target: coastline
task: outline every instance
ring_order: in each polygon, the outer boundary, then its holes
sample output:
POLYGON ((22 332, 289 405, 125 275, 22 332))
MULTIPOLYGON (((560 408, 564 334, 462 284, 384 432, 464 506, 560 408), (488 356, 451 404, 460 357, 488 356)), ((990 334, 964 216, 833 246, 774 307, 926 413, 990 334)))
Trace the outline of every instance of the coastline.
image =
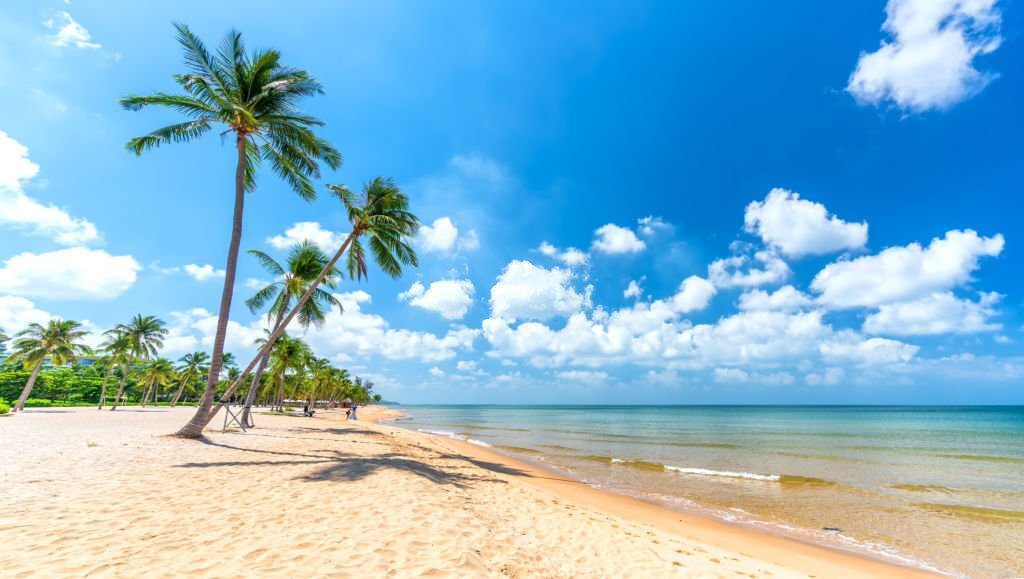
MULTIPOLYGON (((437 441, 475 459, 492 461, 529 474, 517 478, 519 482, 541 492, 553 494, 573 503, 656 528, 681 537, 733 552, 746 554, 759 560, 810 575, 822 577, 933 577, 939 575, 928 570, 902 565, 865 554, 804 541, 743 526, 711 517, 674 509, 627 495, 597 488, 542 466, 515 458, 492 448, 441 435, 404 429, 437 441)), ((403 412, 389 408, 386 415, 375 417, 375 421, 390 420, 406 416, 403 412)))
POLYGON ((125 576, 154 571, 201 576, 379 576, 383 575, 528 576, 664 576, 669 575, 823 577, 927 576, 924 572, 697 517, 594 488, 479 446, 400 428, 378 419, 398 416, 394 409, 368 407, 360 411, 361 422, 347 422, 339 412, 319 413, 316 417, 255 415, 259 428, 246 433, 209 431, 206 444, 165 436, 187 416, 189 409, 135 409, 110 413, 92 409, 30 410, 0 425, 9 452, 0 466, 0 530, 6 538, 0 568, 14 576, 36 573, 60 576, 125 576))

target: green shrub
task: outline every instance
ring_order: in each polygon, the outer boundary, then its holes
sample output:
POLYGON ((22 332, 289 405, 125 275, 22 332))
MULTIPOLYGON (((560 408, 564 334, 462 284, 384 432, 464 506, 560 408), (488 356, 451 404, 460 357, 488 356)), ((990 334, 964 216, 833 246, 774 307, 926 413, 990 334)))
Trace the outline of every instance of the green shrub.
POLYGON ((8 413, 10 409, 9 405, 1 400, 0 401, 0 415, 3 415, 8 413))

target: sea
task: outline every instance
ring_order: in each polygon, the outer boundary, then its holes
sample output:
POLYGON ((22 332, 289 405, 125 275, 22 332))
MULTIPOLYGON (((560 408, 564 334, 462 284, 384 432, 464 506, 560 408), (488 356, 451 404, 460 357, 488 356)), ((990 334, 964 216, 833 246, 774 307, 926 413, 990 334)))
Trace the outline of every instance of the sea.
POLYGON ((983 577, 1024 576, 1024 406, 573 406, 435 405, 399 407, 409 416, 394 425, 471 442, 544 467, 608 491, 770 532, 956 576, 983 577))

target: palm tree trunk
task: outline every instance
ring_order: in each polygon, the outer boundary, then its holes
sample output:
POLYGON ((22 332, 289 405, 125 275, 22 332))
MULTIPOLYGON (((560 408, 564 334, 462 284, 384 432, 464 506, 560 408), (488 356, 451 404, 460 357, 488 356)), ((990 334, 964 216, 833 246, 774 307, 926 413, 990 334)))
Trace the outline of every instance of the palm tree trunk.
MULTIPOLYGON (((115 411, 121 401, 125 386, 128 372, 130 368, 130 362, 127 364, 121 364, 123 373, 117 395, 111 408, 111 411, 115 411)), ((134 359, 134 354, 128 360, 134 359)))
POLYGON ((235 181, 235 194, 232 227, 217 327, 213 347, 211 363, 205 390, 195 413, 188 423, 176 432, 176 436, 186 438, 197 439, 202 437, 202 431, 213 417, 211 411, 222 367, 222 361, 225 337, 230 313, 242 229, 245 191, 244 186, 247 160, 246 155, 247 137, 243 134, 238 134, 236 139, 237 157, 235 181))
POLYGON ((181 395, 188 381, 191 377, 191 374, 183 380, 172 401, 170 405, 171 407, 175 407, 180 398, 181 395))
MULTIPOLYGON (((248 427, 254 426, 251 420, 251 410, 254 398, 263 372, 269 359, 270 353, 268 352, 260 357, 260 361, 253 376, 253 379, 246 397, 243 408, 241 422, 248 427)), ((274 325, 271 330, 273 332, 279 327, 285 312, 288 308, 290 296, 286 294, 285 298, 277 315, 274 325)), ((232 393, 230 388, 222 400, 232 393)))
MULTIPOLYGON (((269 354, 277 340, 284 332, 288 325, 310 298, 312 294, 341 257, 354 238, 358 236, 358 232, 354 229, 341 245, 330 261, 326 264, 317 277, 310 285, 299 300, 282 321, 278 328, 274 330, 264 346, 250 362, 236 381, 227 391, 224 395, 230 395, 239 387, 242 381, 253 369, 262 357, 269 354)), ((220 402, 206 417, 206 423, 212 420, 220 409, 226 403, 223 396, 220 402)))
POLYGON ((105 394, 108 381, 113 372, 116 365, 111 361, 110 367, 104 379, 101 387, 101 391, 99 401, 98 409, 101 410, 103 409, 103 405, 105 401, 105 394))
POLYGON ((13 410, 14 412, 23 411, 25 403, 34 386, 42 365, 45 358, 41 358, 34 367, 26 384, 13 410))

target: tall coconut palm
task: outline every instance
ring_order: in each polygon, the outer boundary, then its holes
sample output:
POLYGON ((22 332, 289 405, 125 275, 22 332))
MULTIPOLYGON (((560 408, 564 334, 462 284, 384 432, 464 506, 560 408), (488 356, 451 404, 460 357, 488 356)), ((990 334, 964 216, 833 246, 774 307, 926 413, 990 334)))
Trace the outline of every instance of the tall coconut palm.
POLYGON ((323 93, 320 83, 307 72, 281 64, 277 50, 263 50, 247 53, 239 32, 227 33, 216 54, 210 53, 202 41, 183 24, 175 24, 179 43, 184 48, 186 72, 173 77, 182 89, 177 93, 158 93, 147 96, 130 95, 121 99, 121 105, 130 111, 153 105, 171 108, 187 117, 186 121, 164 127, 130 141, 126 146, 137 154, 163 144, 194 141, 218 126, 224 129, 221 134, 234 133, 236 158, 233 218, 217 327, 205 391, 194 416, 177 434, 182 437, 199 438, 207 421, 221 371, 224 342, 231 306, 242 227, 245 192, 255 190, 256 170, 263 160, 304 199, 311 200, 316 196, 313 180, 320 177, 320 162, 334 169, 341 165, 341 155, 331 144, 314 133, 313 128, 324 124, 320 120, 302 113, 296 106, 303 98, 323 93))
POLYGON ((156 355, 158 351, 163 345, 163 339, 168 333, 164 321, 153 316, 144 316, 137 314, 131 321, 125 324, 117 324, 113 331, 122 334, 127 344, 128 350, 125 367, 116 397, 110 411, 115 411, 121 401, 130 367, 138 360, 147 361, 156 355))
POLYGON ((359 280, 367 276, 366 247, 361 240, 365 237, 371 253, 378 266, 388 275, 396 278, 401 276, 403 265, 418 266, 418 258, 410 243, 419 229, 420 221, 408 208, 408 198, 390 178, 378 177, 365 183, 361 194, 357 195, 345 186, 327 185, 328 190, 342 202, 352 230, 317 277, 271 335, 256 356, 245 368, 240 380, 231 385, 206 420, 212 419, 262 357, 273 348, 275 342, 304 307, 325 277, 332 271, 339 259, 347 253, 347 267, 350 277, 359 280))
POLYGON ((181 379, 180 386, 172 400, 170 406, 175 407, 187 386, 190 386, 194 378, 207 370, 206 365, 209 359, 209 355, 201 351, 184 355, 179 361, 181 364, 177 370, 181 379))
POLYGON ((11 360, 22 364, 27 369, 32 368, 30 376, 22 392, 13 409, 14 412, 21 411, 33 388, 44 361, 48 358, 54 366, 59 366, 77 361, 78 356, 87 354, 90 350, 88 346, 79 342, 89 333, 82 329, 79 322, 70 320, 52 319, 44 326, 34 322, 24 330, 15 335, 11 360))
POLYGON ((147 385, 144 391, 141 401, 142 408, 146 406, 150 393, 153 393, 153 400, 154 406, 158 401, 159 387, 169 385, 177 376, 175 370, 171 361, 165 358, 157 358, 145 364, 139 371, 138 376, 139 382, 147 385))
POLYGON ((105 339, 101 346, 102 351, 105 353, 102 362, 107 365, 107 370, 101 388, 98 409, 102 410, 105 403, 107 384, 116 367, 120 365, 122 372, 128 372, 128 365, 126 362, 129 351, 129 345, 125 335, 115 329, 111 329, 104 333, 105 339))
MULTIPOLYGON (((257 250, 249 251, 275 280, 258 291, 245 304, 254 315, 269 304, 267 314, 271 332, 277 329, 293 301, 303 294, 328 261, 328 256, 315 245, 307 241, 291 246, 285 267, 264 252, 257 250)), ((333 305, 342 310, 341 304, 330 292, 317 288, 298 316, 299 324, 305 328, 312 324, 317 327, 322 327, 327 313, 333 305)), ((248 426, 252 426, 251 409, 264 370, 269 359, 269 354, 261 357, 254 373, 245 401, 241 421, 248 426)), ((322 285, 331 289, 335 288, 339 275, 337 269, 333 269, 324 278, 322 285)))
POLYGON ((285 388, 286 376, 289 370, 297 372, 301 370, 302 366, 309 351, 308 346, 300 339, 282 335, 277 341, 271 355, 271 372, 275 378, 278 389, 276 398, 277 402, 276 406, 278 410, 282 409, 286 397, 285 388))

